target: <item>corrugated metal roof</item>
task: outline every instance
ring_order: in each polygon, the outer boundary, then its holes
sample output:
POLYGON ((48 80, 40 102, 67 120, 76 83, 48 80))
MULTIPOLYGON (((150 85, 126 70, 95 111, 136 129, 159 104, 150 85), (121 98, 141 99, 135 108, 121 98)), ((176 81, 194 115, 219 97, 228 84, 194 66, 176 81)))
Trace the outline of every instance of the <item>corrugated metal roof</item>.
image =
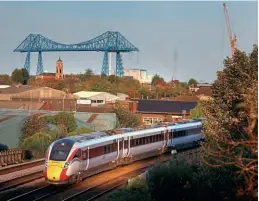
POLYGON ((103 92, 99 92, 85 91, 81 91, 73 94, 76 95, 80 97, 81 98, 87 98, 98 95, 102 93, 105 93, 103 92))
POLYGON ((12 87, 4 88, 0 89, 0 93, 3 94, 13 94, 22 92, 27 91, 32 89, 30 88, 18 87, 10 86, 12 87))
POLYGON ((82 91, 80 92, 74 93, 74 95, 81 97, 79 98, 84 98, 94 100, 98 99, 100 100, 113 101, 119 99, 119 97, 107 92, 98 92, 86 91, 82 91))
POLYGON ((13 94, 12 97, 17 98, 47 98, 62 97, 66 96, 68 98, 78 98, 72 94, 67 93, 63 91, 54 89, 49 87, 41 87, 39 88, 31 89, 21 92, 13 94))
POLYGON ((43 102, 30 102, 28 101, 24 102, 26 101, 20 102, 22 101, 0 101, 0 108, 11 109, 28 109, 37 110, 41 109, 44 104, 43 102))

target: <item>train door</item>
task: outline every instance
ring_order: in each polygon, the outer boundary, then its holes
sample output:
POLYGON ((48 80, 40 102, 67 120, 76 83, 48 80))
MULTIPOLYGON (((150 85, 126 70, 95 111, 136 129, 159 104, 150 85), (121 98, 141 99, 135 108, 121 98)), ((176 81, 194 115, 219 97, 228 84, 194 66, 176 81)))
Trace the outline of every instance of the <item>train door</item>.
POLYGON ((124 140, 124 152, 122 153, 124 153, 123 157, 128 157, 130 155, 131 143, 130 137, 128 137, 128 138, 124 140))
POLYGON ((80 167, 81 163, 80 154, 81 154, 79 148, 75 153, 72 159, 73 163, 72 161, 72 171, 74 174, 79 172, 80 171, 80 167))
POLYGON ((80 149, 78 150, 79 154, 79 159, 80 161, 79 170, 81 173, 84 169, 84 165, 85 167, 84 163, 85 159, 84 161, 85 154, 83 150, 80 149))

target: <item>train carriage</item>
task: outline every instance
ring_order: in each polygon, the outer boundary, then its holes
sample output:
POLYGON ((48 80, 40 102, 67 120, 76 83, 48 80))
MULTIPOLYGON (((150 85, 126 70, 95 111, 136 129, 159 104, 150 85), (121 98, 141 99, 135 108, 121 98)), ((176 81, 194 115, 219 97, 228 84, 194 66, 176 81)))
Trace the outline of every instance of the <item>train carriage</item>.
POLYGON ((53 184, 67 184, 81 181, 86 176, 93 174, 122 165, 128 164, 134 161, 164 153, 171 149, 182 149, 197 146, 204 137, 201 132, 202 120, 195 120, 182 123, 170 123, 164 126, 156 126, 152 128, 142 130, 125 132, 125 133, 110 136, 103 132, 96 132, 91 134, 87 134, 69 137, 57 140, 50 145, 46 153, 46 159, 44 171, 44 176, 47 182, 53 184))

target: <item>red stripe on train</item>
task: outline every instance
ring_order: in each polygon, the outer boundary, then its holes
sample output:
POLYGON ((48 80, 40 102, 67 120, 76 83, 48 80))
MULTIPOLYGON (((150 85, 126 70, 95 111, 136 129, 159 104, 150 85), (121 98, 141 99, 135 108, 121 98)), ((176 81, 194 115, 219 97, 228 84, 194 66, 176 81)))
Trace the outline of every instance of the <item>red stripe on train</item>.
MULTIPOLYGON (((67 171, 67 168, 63 169, 65 168, 63 168, 60 175, 60 179, 61 181, 66 180, 70 177, 66 175, 67 171)), ((75 149, 69 157, 67 161, 67 162, 71 162, 73 160, 74 156, 78 150, 79 149, 75 149)))
POLYGON ((66 167, 66 169, 62 169, 62 171, 60 175, 60 179, 61 181, 66 180, 70 177, 66 175, 67 169, 66 167))

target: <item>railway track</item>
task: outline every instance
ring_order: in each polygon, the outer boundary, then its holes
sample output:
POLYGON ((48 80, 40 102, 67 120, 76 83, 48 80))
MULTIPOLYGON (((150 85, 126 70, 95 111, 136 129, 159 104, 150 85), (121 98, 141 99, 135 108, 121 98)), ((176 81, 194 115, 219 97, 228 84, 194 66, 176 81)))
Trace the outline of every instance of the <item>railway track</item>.
MULTIPOLYGON (((12 198, 5 200, 9 201, 16 200, 37 201, 49 200, 58 201, 60 200, 65 201, 82 200, 86 201, 90 201, 106 195, 109 192, 126 184, 129 177, 134 177, 144 172, 151 167, 158 163, 165 162, 172 158, 172 154, 165 154, 158 157, 145 159, 126 166, 116 168, 109 171, 96 174, 87 178, 81 183, 78 184, 60 188, 52 185, 47 185, 42 182, 43 186, 39 188, 23 193, 12 198)), ((28 177, 27 181, 21 181, 21 183, 17 181, 17 184, 13 183, 12 186, 19 185, 22 183, 27 183, 35 179, 28 177)), ((34 177, 40 176, 35 173, 34 177)), ((186 151, 182 151, 187 153, 191 150, 186 151)), ((43 176, 41 171, 41 177, 43 176)))
POLYGON ((106 181, 96 185, 92 187, 90 187, 75 194, 66 198, 62 199, 62 201, 73 201, 78 200, 76 201, 82 200, 87 201, 91 201, 100 197, 117 188, 121 186, 123 186, 128 183, 127 182, 129 177, 133 177, 138 175, 146 171, 151 166, 146 166, 148 167, 141 168, 130 172, 113 179, 107 182, 106 181))
POLYGON ((7 200, 8 201, 20 201, 27 200, 25 201, 35 200, 33 201, 41 200, 48 197, 49 196, 57 192, 56 188, 55 186, 47 185, 42 187, 41 187, 28 192, 22 194, 7 200))
POLYGON ((46 159, 38 159, 40 160, 30 161, 32 162, 27 162, 16 165, 11 165, 6 167, 0 168, 0 176, 6 174, 7 174, 18 171, 23 170, 37 166, 43 165, 45 160, 46 159))
POLYGON ((0 193, 7 190, 11 189, 24 184, 38 179, 43 178, 43 173, 42 171, 38 171, 21 177, 16 178, 3 182, 0 183, 0 193))

